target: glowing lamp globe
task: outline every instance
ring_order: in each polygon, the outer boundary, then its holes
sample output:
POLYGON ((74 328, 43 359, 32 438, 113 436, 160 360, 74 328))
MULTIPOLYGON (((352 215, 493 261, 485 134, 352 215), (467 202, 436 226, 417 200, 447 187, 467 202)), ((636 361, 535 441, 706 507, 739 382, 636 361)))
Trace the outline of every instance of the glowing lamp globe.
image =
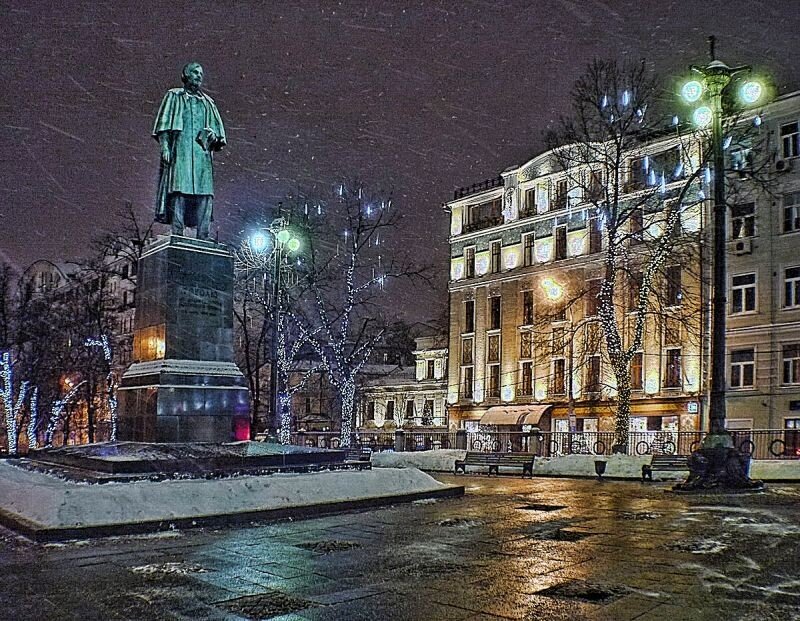
POLYGON ((277 240, 280 244, 284 244, 288 242, 291 237, 290 231, 283 229, 278 232, 276 236, 277 240))
POLYGON ((686 102, 693 103, 699 100, 703 93, 703 85, 697 79, 684 84, 681 90, 681 95, 686 102))
POLYGON ((755 104, 760 100, 763 94, 763 86, 758 81, 747 81, 741 88, 739 94, 741 99, 744 104, 749 105, 755 104))
POLYGON ((253 251, 257 253, 261 253, 265 251, 269 244, 269 238, 265 234, 261 232, 257 232, 252 235, 250 239, 250 246, 253 251))
POLYGON ((291 238, 288 242, 287 246, 290 251, 293 252, 297 252, 300 248, 301 244, 299 239, 295 238, 291 238))
POLYGON ((703 106, 697 109, 696 109, 693 115, 693 121, 696 126, 700 127, 704 127, 708 126, 711 122, 713 118, 713 113, 711 109, 707 106, 703 106))

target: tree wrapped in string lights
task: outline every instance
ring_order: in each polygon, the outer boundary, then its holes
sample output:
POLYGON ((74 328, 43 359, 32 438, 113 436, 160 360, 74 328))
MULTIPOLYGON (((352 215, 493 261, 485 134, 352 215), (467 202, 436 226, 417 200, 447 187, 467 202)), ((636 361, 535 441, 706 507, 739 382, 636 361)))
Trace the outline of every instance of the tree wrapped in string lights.
POLYGON ((385 196, 370 194, 362 183, 352 182, 339 185, 333 197, 306 211, 309 230, 305 266, 306 286, 291 305, 290 312, 299 332, 313 350, 330 383, 338 393, 341 409, 341 444, 349 447, 352 440, 358 376, 368 363, 375 347, 385 334, 386 326, 381 314, 390 303, 383 295, 390 283, 400 279, 429 279, 429 268, 419 266, 391 245, 391 234, 397 227, 400 216, 391 199, 385 196))
MULTIPOLYGON (((660 86, 643 63, 623 65, 610 61, 594 61, 572 89, 572 114, 561 118, 557 127, 548 133, 547 140, 557 167, 567 176, 569 188, 565 201, 577 211, 582 209, 589 223, 590 253, 597 253, 595 269, 571 288, 572 296, 567 305, 590 296, 596 298, 596 314, 602 330, 604 351, 613 373, 616 396, 615 423, 615 450, 627 451, 631 409, 631 364, 652 328, 660 330, 673 321, 684 325, 687 337, 700 341, 702 287, 708 287, 708 274, 701 272, 704 225, 712 180, 709 162, 713 156, 709 140, 696 128, 658 110, 660 86), (687 286, 670 287, 670 267, 676 265, 699 286, 692 291, 687 286), (689 294, 697 296, 697 304, 687 304, 689 294), (599 285, 587 285, 591 276, 599 285)), ((757 152, 757 124, 741 124, 738 119, 729 119, 730 148, 747 148, 757 152)), ((699 391, 703 378, 694 378, 692 390, 699 391)))

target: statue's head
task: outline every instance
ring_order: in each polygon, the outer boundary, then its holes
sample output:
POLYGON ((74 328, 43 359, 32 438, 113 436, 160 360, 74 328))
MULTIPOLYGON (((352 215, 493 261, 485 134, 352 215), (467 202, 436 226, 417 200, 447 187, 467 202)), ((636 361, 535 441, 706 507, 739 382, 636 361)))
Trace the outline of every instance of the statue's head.
POLYGON ((181 77, 182 81, 185 86, 197 89, 202 85, 204 75, 202 66, 197 62, 189 62, 183 68, 181 77))

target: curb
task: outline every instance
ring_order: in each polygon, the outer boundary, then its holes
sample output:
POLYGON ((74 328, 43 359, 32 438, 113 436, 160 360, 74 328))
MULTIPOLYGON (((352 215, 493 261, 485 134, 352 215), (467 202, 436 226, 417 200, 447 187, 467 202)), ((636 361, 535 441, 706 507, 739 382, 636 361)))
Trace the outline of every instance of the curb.
POLYGON ((128 535, 144 534, 169 530, 177 530, 212 526, 227 526, 241 524, 256 520, 277 521, 288 519, 308 519, 325 515, 381 507, 394 504, 429 499, 453 498, 463 496, 465 490, 464 486, 451 485, 441 489, 405 494, 401 494, 327 503, 314 504, 274 509, 255 510, 225 514, 206 515, 162 520, 151 520, 142 522, 109 524, 78 527, 47 527, 23 517, 0 509, 0 524, 38 543, 128 535))

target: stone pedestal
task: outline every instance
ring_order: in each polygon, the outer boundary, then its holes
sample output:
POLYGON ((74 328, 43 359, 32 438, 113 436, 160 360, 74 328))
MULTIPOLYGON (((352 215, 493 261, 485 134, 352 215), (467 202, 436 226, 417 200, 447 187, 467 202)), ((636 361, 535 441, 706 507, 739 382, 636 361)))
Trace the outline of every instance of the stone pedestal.
POLYGON ((118 437, 120 441, 163 442, 222 442, 249 438, 249 402, 246 379, 233 361, 233 257, 225 247, 215 242, 171 235, 160 237, 146 249, 138 265, 133 357, 134 362, 122 377, 119 390, 118 437))

